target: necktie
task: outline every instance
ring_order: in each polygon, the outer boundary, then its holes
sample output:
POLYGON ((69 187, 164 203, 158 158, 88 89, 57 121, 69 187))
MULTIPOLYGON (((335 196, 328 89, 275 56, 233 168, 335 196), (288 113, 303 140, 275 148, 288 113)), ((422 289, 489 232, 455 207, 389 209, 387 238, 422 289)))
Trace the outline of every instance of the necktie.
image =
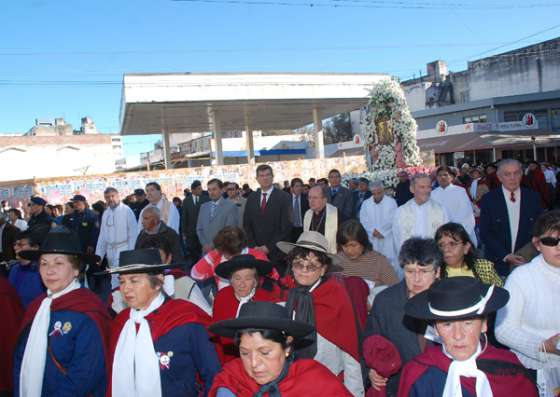
POLYGON ((267 202, 266 199, 267 193, 262 193, 261 208, 261 212, 264 214, 267 202))
POLYGON ((510 193, 510 198, 511 202, 515 203, 516 201, 515 193, 513 191, 511 192, 510 193))
POLYGON ((194 201, 195 207, 198 203, 198 196, 194 196, 194 201))
POLYGON ((210 216, 210 220, 211 222, 214 218, 216 209, 216 203, 214 200, 211 205, 210 216))
POLYGON ((301 217, 300 198, 296 196, 295 200, 293 212, 294 212, 293 217, 293 222, 295 227, 301 227, 301 217))

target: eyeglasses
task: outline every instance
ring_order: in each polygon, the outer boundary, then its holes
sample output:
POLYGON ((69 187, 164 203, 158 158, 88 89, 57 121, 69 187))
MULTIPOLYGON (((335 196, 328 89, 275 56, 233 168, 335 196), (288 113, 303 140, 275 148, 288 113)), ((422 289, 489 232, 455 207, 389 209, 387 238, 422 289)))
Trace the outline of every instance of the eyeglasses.
POLYGON ((433 269, 406 269, 404 270, 405 276, 407 276, 411 278, 417 275, 423 278, 428 276, 435 272, 436 271, 432 268, 433 269))
POLYGON ((541 243, 546 246, 553 247, 558 246, 558 245, 560 242, 560 238, 548 237, 541 237, 540 240, 541 243))
POLYGON ((443 250, 447 248, 454 249, 464 244, 463 243, 463 242, 452 241, 448 243, 442 243, 444 242, 438 243, 439 250, 443 250))
POLYGON ((315 272, 321 268, 323 266, 319 265, 305 265, 304 263, 298 262, 294 262, 292 265, 292 269, 301 272, 315 272))

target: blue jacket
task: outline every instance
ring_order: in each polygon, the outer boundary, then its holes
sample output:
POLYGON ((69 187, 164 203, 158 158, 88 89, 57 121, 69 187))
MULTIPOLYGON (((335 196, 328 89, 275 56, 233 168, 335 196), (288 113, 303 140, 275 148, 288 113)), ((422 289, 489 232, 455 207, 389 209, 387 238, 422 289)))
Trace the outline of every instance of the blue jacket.
POLYGON ((38 269, 38 265, 36 261, 34 261, 28 265, 21 265, 19 262, 13 265, 9 272, 8 279, 10 283, 15 289, 22 303, 25 308, 37 297, 45 291, 45 288, 42 282, 38 269))
POLYGON ((65 227, 76 232, 79 237, 81 245, 81 249, 84 253, 87 247, 92 247, 95 251, 100 228, 99 217, 91 210, 86 208, 84 212, 80 213, 75 212, 64 216, 62 223, 65 227))
MULTIPOLYGON (((501 276, 507 276, 509 273, 509 265, 502 261, 506 255, 511 253, 511 235, 507 208, 502 188, 500 187, 487 193, 482 197, 480 205, 481 210, 480 221, 480 235, 483 246, 484 246, 485 258, 491 261, 495 264, 496 269, 501 276)), ((531 241, 533 227, 537 219, 543 211, 540 202, 540 196, 535 192, 529 189, 521 188, 520 216, 518 232, 515 244, 515 252, 531 241)))
MULTIPOLYGON (((102 336, 95 322, 85 314, 80 312, 62 310, 51 313, 48 342, 54 356, 67 374, 63 374, 49 353, 47 353, 42 392, 42 397, 72 397, 89 396, 104 397, 107 388, 106 370, 102 336)), ((17 345, 14 360, 14 396, 19 396, 19 380, 21 367, 26 344, 30 329, 30 325, 22 335, 17 345)))
MULTIPOLYGON (((447 378, 447 374, 440 369, 435 367, 431 367, 418 379, 412 387, 408 396, 409 397, 437 397, 442 396, 447 378)), ((462 393, 462 397, 476 397, 471 394, 462 386, 461 389, 462 393)))

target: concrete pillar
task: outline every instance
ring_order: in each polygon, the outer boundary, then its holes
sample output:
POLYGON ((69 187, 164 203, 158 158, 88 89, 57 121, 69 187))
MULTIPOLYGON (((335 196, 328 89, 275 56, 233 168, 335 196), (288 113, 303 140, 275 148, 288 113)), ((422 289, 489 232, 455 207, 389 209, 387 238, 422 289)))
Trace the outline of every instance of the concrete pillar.
POLYGON ((213 156, 212 163, 214 165, 224 165, 224 160, 222 142, 222 135, 221 131, 217 128, 213 132, 213 139, 215 148, 213 148, 215 151, 215 155, 213 156))
POLYGON ((244 135, 245 133, 245 139, 247 158, 247 163, 251 166, 255 164, 254 145, 253 135, 253 131, 250 125, 248 123, 245 128, 244 135))
POLYGON ((492 154, 493 162, 495 162, 497 158, 496 148, 494 146, 492 149, 492 154))
POLYGON ((314 133, 315 149, 315 155, 316 159, 324 159, 325 155, 324 150, 324 138, 323 134, 321 117, 317 108, 314 108, 313 111, 314 133))
POLYGON ((171 160, 170 145, 169 133, 163 131, 162 134, 163 149, 163 153, 165 169, 169 169, 172 168, 171 160))

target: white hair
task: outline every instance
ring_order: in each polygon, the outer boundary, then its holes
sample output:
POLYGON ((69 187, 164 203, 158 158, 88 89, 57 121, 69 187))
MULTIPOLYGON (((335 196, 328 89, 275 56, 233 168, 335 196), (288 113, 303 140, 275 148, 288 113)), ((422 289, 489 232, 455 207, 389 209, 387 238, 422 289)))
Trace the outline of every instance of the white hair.
POLYGON ((501 169, 506 166, 511 165, 515 165, 520 169, 522 169, 522 165, 518 160, 512 159, 504 159, 500 161, 499 162, 497 166, 497 172, 500 172, 501 169))
POLYGON ((382 181, 380 180, 374 180, 370 185, 370 189, 372 190, 376 188, 379 188, 384 189, 384 185, 382 181))
POLYGON ((150 205, 144 208, 143 213, 146 214, 146 213, 150 214, 150 213, 157 217, 159 219, 161 219, 161 212, 158 207, 150 205))

